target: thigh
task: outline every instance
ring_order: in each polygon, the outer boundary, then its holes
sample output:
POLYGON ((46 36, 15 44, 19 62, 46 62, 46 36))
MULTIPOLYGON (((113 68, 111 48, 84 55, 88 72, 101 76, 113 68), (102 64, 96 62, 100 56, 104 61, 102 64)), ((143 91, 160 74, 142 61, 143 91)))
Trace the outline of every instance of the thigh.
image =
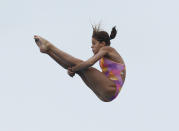
MULTIPOLYGON (((92 89, 95 94, 101 99, 102 98, 106 100, 108 99, 106 98, 110 98, 114 96, 116 91, 116 86, 114 82, 106 77, 104 74, 104 73, 101 72, 95 68, 91 67, 90 67, 87 69, 83 70, 79 72, 78 73, 87 86, 92 89)), ((70 59, 70 63, 67 63, 72 66, 73 66, 80 63, 81 62, 82 62, 84 61, 77 58, 73 57, 68 58, 70 59)))
POLYGON ((93 90, 96 90, 99 94, 99 95, 105 99, 106 98, 110 98, 114 96, 116 91, 116 87, 115 83, 104 75, 105 74, 101 72, 95 68, 91 67, 87 69, 82 71, 82 72, 90 84, 88 84, 92 86, 89 88, 96 88, 93 90))
POLYGON ((105 101, 101 96, 99 93, 99 91, 96 91, 96 87, 88 81, 88 80, 84 74, 85 73, 79 72, 78 73, 78 74, 86 85, 94 92, 97 97, 103 101, 105 101))

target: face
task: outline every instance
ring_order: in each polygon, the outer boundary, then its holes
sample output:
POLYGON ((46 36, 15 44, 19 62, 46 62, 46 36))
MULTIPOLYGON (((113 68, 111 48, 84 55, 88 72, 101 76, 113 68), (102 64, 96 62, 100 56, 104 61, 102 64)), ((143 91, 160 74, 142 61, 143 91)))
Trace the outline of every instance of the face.
POLYGON ((98 53, 99 49, 104 46, 106 45, 104 44, 106 43, 102 42, 101 43, 94 38, 92 38, 92 46, 91 47, 94 54, 98 53))

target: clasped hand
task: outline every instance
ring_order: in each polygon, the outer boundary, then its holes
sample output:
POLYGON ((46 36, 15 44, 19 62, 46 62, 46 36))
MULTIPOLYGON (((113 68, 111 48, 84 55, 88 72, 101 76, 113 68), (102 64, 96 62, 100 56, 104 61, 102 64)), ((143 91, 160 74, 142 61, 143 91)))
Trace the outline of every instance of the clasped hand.
POLYGON ((75 72, 72 71, 72 67, 68 67, 68 75, 72 77, 75 75, 75 72))

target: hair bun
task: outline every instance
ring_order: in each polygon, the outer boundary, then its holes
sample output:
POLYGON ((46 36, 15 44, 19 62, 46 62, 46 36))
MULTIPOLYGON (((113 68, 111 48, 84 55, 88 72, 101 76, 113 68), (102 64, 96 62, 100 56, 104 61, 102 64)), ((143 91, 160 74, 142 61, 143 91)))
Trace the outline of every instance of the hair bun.
POLYGON ((115 38, 115 37, 117 33, 116 27, 115 25, 112 29, 110 36, 110 40, 115 38))

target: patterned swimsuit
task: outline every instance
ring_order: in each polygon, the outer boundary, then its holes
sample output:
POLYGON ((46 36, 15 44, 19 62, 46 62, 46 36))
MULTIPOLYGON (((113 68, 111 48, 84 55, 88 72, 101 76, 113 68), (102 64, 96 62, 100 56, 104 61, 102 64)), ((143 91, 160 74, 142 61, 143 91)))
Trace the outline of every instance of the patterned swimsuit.
POLYGON ((103 57, 99 60, 99 64, 101 68, 103 73, 116 84, 116 90, 115 95, 109 100, 112 100, 116 98, 120 91, 123 85, 123 81, 121 75, 124 72, 121 72, 125 69, 125 65, 123 64, 118 63, 103 57))

